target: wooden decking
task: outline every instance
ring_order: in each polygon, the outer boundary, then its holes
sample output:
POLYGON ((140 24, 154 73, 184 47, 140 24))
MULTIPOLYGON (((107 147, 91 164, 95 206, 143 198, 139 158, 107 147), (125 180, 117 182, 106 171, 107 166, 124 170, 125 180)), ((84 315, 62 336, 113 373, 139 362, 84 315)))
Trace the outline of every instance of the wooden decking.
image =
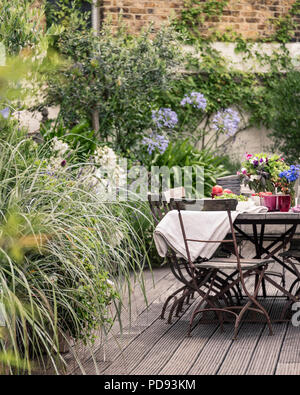
MULTIPOLYGON (((180 318, 174 317, 171 326, 159 318, 162 305, 167 296, 176 289, 178 285, 168 267, 153 270, 153 279, 150 271, 146 271, 144 275, 148 302, 148 308, 138 284, 133 293, 131 325, 129 318, 129 312, 125 311, 123 315, 124 327, 121 334, 117 323, 114 328, 114 334, 106 343, 104 347, 95 345, 92 355, 89 351, 81 352, 81 368, 76 367, 70 357, 69 374, 142 375, 229 375, 236 374, 241 375, 260 374, 267 375, 290 374, 300 374, 300 327, 295 327, 288 323, 273 324, 274 336, 268 336, 268 330, 264 322, 255 324, 245 322, 241 325, 237 341, 232 340, 233 328, 231 324, 225 324, 225 332, 221 333, 216 324, 201 324, 196 326, 192 333, 192 337, 186 337, 192 305, 185 306, 185 310, 180 318)), ((284 301, 273 298, 263 301, 273 316, 278 315, 284 301)), ((269 285, 268 293, 277 293, 269 285)))

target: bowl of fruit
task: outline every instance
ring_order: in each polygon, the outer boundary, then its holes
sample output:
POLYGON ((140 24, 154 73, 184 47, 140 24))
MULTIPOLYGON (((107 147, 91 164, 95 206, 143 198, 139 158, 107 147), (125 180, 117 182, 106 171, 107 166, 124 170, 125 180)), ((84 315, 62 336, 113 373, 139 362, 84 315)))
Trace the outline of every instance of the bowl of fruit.
POLYGON ((211 203, 211 205, 215 205, 218 207, 223 204, 219 202, 222 201, 224 206, 225 202, 226 201, 230 201, 231 206, 231 210, 235 210, 236 209, 240 210, 249 205, 248 199, 246 196, 234 194, 230 189, 223 189, 222 186, 217 185, 212 188, 211 197, 212 195, 212 201, 216 203, 211 203))

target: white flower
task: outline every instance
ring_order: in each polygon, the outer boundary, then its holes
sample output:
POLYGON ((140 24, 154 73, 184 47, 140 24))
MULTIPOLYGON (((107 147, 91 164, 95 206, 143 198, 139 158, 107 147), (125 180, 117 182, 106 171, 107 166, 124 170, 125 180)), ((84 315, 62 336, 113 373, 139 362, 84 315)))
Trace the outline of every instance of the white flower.
POLYGON ((63 142, 62 141, 57 139, 57 137, 56 136, 53 140, 53 144, 52 147, 53 151, 55 151, 57 155, 61 156, 61 157, 70 149, 68 144, 63 142))
POLYGON ((104 147, 98 147, 95 154, 95 164, 108 168, 112 168, 116 167, 118 158, 114 151, 110 148, 106 146, 104 147))

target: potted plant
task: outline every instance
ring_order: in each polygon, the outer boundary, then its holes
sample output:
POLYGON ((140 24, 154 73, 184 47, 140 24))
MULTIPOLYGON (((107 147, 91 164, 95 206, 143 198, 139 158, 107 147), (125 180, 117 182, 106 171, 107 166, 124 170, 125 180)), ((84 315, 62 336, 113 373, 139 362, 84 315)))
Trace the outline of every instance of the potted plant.
POLYGON ((294 187, 296 182, 300 175, 300 167, 295 165, 291 165, 288 169, 283 171, 279 173, 279 180, 275 184, 277 188, 282 194, 278 199, 278 203, 281 211, 289 211, 292 202, 294 202, 295 195, 295 191, 294 187))
POLYGON ((242 164, 241 170, 238 174, 245 185, 248 185, 253 191, 264 199, 264 205, 268 206, 270 211, 280 210, 281 211, 288 211, 294 196, 294 185, 300 174, 300 167, 293 165, 290 166, 286 164, 284 158, 277 154, 270 156, 262 153, 257 155, 247 154, 246 159, 242 164), (263 196, 268 193, 274 196, 263 196))
POLYGON ((263 153, 254 155, 250 154, 246 154, 246 160, 242 164, 241 172, 237 172, 241 179, 244 183, 244 185, 248 185, 250 189, 256 193, 265 192, 269 192, 276 193, 276 184, 278 181, 279 174, 289 168, 285 162, 283 157, 276 155, 269 156, 263 153))

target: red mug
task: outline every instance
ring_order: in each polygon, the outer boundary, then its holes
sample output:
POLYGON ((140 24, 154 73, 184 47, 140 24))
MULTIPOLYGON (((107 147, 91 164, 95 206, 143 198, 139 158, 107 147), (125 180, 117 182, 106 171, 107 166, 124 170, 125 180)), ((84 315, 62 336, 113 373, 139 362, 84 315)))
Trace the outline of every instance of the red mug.
POLYGON ((263 205, 267 207, 268 209, 268 211, 276 211, 278 210, 277 205, 277 196, 275 195, 263 195, 262 197, 263 205))
POLYGON ((289 195, 280 195, 282 196, 278 196, 278 207, 281 212, 288 212, 291 206, 291 196, 289 195))

